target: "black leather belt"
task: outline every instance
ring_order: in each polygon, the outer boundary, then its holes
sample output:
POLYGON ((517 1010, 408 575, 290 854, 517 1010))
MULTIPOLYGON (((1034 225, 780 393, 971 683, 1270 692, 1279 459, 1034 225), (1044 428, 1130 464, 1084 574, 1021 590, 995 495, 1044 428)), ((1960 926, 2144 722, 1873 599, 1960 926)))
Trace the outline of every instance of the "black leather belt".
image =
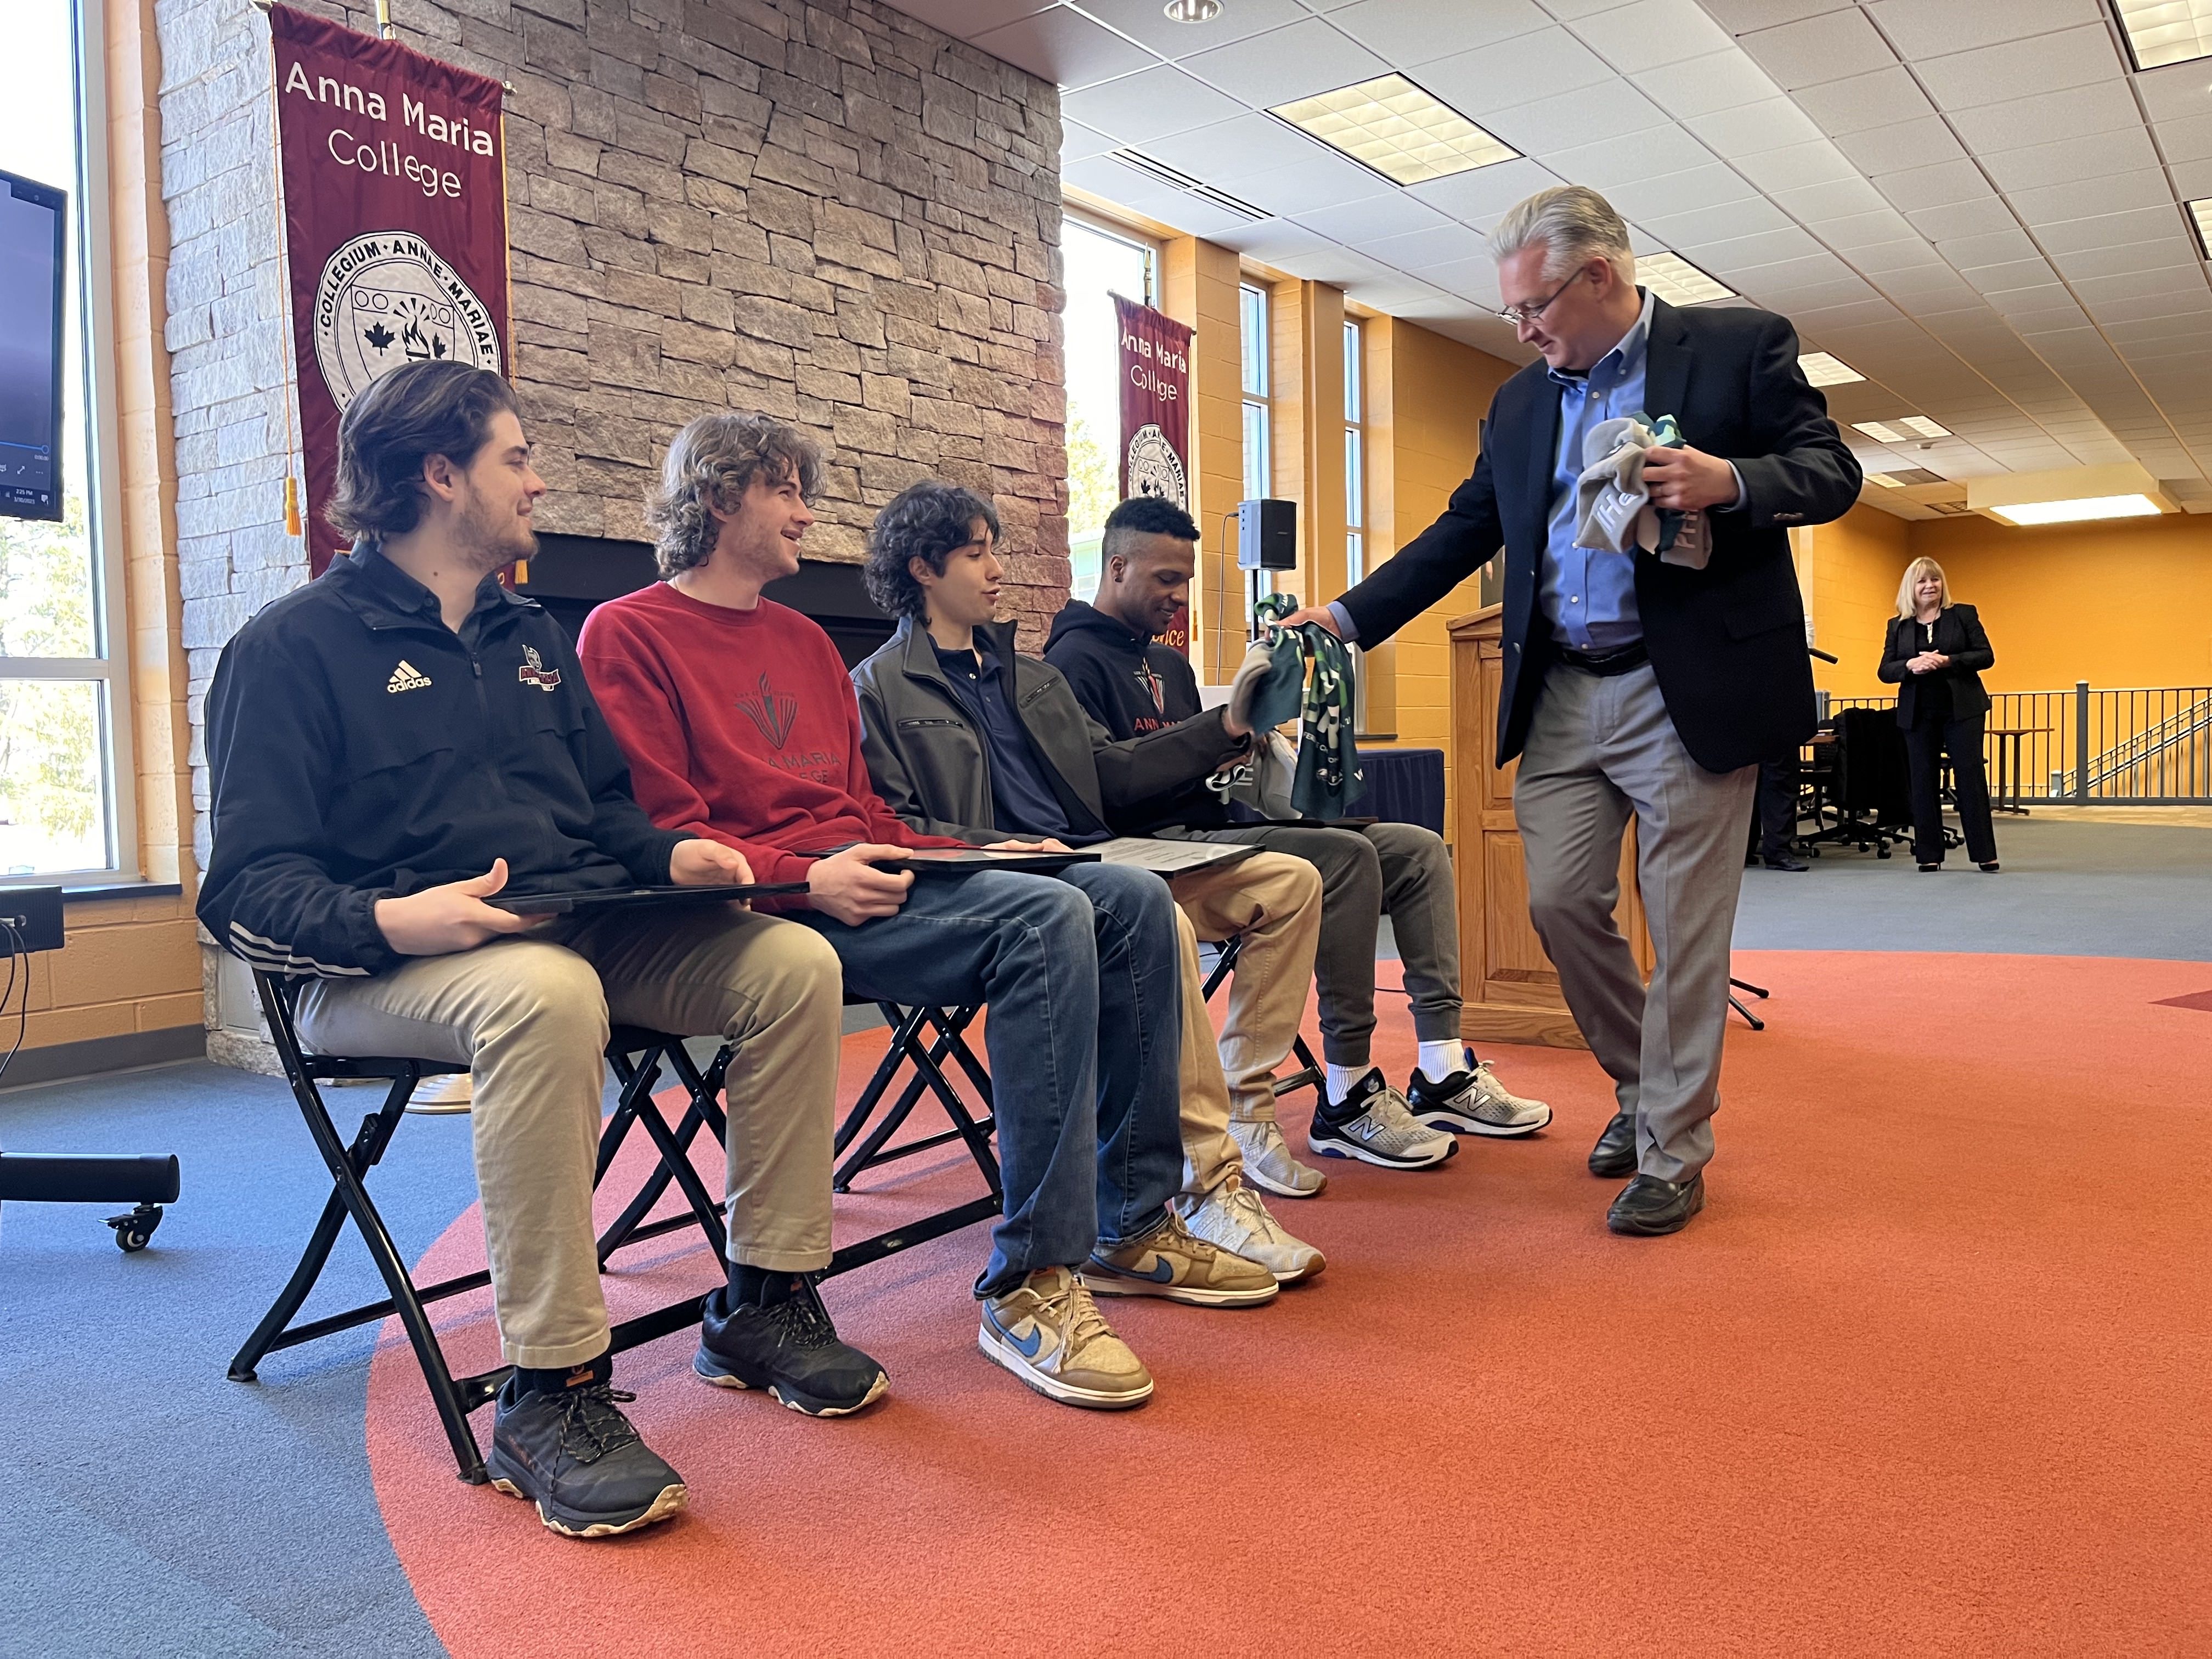
POLYGON ((1647 648, 1641 641, 1613 652, 1600 653, 1582 653, 1563 646, 1555 647, 1560 661, 1570 666, 1598 677, 1614 677, 1632 672, 1649 661, 1647 648))

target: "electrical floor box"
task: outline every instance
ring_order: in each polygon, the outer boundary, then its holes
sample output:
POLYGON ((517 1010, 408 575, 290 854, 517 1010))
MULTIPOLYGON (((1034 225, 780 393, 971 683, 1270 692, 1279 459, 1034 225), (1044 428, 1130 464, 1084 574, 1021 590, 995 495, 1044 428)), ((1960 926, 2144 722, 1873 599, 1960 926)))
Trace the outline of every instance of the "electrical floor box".
POLYGON ((12 948, 27 953, 63 950, 64 944, 62 890, 58 885, 37 886, 0 886, 0 955, 12 948))

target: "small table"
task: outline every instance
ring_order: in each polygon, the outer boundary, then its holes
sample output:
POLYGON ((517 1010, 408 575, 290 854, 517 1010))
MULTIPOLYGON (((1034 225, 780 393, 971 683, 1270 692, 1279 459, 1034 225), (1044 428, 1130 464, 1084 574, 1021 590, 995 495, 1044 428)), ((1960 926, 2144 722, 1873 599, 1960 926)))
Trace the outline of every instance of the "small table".
POLYGON ((1986 732, 1986 737, 2010 742, 1999 742, 1996 787, 1991 793, 1993 810, 2026 817, 2029 811, 2021 802, 2021 741, 2027 736, 2049 733, 2051 728, 2005 728, 1986 732))

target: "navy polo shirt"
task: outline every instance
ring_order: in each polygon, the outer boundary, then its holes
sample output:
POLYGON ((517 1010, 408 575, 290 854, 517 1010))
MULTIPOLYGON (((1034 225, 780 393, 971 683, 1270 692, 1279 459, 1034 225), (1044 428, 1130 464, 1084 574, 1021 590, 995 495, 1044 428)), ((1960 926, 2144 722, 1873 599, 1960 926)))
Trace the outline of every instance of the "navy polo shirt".
POLYGON ((1054 837, 1073 845, 1079 839, 1007 694, 1006 678, 993 650, 979 638, 972 649, 949 650, 933 645, 942 671, 983 734, 989 757, 996 826, 1012 836, 1035 839, 1054 837))

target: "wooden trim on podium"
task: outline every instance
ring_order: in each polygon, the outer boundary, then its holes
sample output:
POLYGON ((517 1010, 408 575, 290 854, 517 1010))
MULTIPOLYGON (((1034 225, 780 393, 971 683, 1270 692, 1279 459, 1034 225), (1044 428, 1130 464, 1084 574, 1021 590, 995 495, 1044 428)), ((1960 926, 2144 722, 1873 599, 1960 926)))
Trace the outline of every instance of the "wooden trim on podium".
MULTIPOLYGON (((1502 658, 1502 607, 1493 604, 1449 623, 1453 752, 1462 758, 1455 807, 1455 861, 1464 1004, 1462 1034, 1472 1042, 1510 1042, 1570 1048, 1587 1047, 1564 1002, 1557 975, 1529 921, 1524 861, 1511 799, 1515 764, 1498 769, 1482 763, 1495 752, 1502 658)), ((1636 878, 1633 823, 1623 848, 1618 921, 1647 978, 1653 954, 1636 878)))

